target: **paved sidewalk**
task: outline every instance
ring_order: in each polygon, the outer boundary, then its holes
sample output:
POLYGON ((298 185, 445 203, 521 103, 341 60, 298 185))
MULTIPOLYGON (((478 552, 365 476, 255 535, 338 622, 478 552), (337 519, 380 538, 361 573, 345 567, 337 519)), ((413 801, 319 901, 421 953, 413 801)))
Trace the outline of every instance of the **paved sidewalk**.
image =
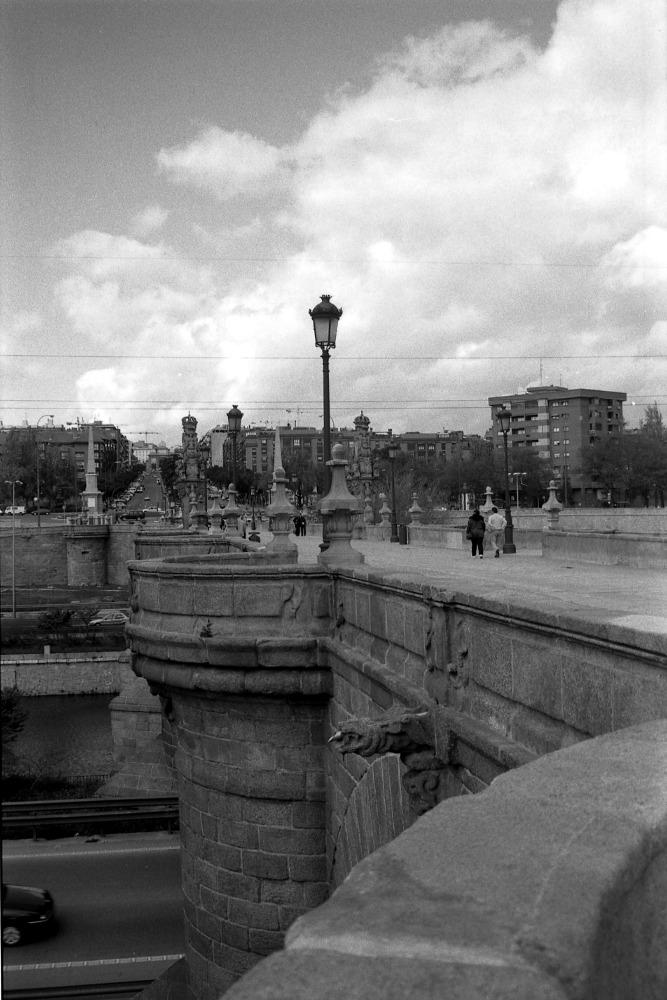
MULTIPOLYGON (((667 572, 655 569, 637 569, 620 566, 605 566, 573 561, 563 562, 544 559, 539 551, 519 551, 514 555, 503 555, 497 560, 491 555, 473 560, 468 550, 433 548, 356 540, 351 545, 364 555, 366 568, 380 568, 426 582, 437 580, 450 589, 517 602, 541 603, 545 609, 555 613, 588 613, 596 620, 665 636, 665 655, 667 661, 667 572)), ((298 546, 300 564, 311 564, 318 560, 320 537, 311 534, 305 537, 290 536, 298 546)))

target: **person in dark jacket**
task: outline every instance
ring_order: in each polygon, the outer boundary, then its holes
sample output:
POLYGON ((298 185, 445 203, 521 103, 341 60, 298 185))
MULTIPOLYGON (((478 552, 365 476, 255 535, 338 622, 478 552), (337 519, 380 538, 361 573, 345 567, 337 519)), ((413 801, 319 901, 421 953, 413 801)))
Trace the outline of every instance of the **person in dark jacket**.
POLYGON ((483 545, 485 530, 486 528, 484 519, 476 507, 474 511, 468 521, 466 532, 466 538, 470 540, 472 544, 472 557, 474 558, 479 551, 479 558, 483 558, 483 545))

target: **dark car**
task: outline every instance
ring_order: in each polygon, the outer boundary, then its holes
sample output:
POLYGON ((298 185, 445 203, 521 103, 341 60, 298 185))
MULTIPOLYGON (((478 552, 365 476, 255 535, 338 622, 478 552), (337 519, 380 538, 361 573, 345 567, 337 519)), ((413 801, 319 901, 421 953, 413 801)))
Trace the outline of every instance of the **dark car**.
POLYGON ((16 946, 31 937, 35 937, 47 932, 53 928, 55 917, 54 901, 48 890, 2 883, 2 940, 4 946, 16 946))

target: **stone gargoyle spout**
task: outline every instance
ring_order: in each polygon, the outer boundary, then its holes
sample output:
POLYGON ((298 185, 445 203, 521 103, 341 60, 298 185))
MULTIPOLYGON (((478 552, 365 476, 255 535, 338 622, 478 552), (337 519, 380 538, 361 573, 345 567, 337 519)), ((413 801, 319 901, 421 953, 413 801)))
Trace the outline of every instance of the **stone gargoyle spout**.
POLYGON ((353 753, 363 757, 393 753, 397 753, 407 769, 402 778, 403 785, 408 794, 412 808, 420 816, 440 801, 440 779, 448 762, 435 754, 434 739, 429 735, 425 723, 429 714, 393 709, 379 719, 359 718, 347 720, 329 740, 341 754, 353 753))

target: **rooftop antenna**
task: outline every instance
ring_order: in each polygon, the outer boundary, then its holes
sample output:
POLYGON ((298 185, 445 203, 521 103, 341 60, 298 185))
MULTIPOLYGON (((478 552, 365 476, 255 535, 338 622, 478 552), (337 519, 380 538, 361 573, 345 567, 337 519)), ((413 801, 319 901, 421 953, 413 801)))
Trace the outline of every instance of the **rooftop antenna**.
POLYGON ((543 382, 543 371, 542 360, 540 357, 540 368, 539 372, 540 386, 542 386, 543 382))

